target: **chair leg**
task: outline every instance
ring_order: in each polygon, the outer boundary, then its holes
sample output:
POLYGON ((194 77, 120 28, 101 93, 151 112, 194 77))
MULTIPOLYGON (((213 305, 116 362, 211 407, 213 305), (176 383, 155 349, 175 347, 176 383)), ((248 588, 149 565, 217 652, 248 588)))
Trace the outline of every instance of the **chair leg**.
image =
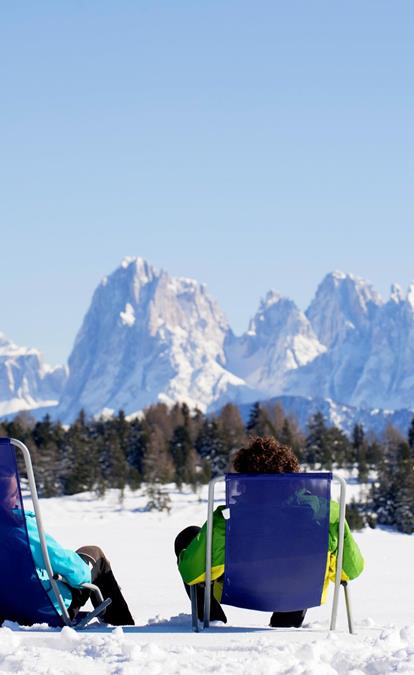
POLYGON ((197 586, 194 584, 190 586, 191 607, 192 613, 192 630, 195 632, 199 632, 198 616, 197 595, 197 586))
POLYGON ((340 582, 344 589, 345 599, 345 600, 347 615, 348 625, 349 631, 352 635, 354 632, 353 627, 350 598, 348 586, 347 582, 340 582))

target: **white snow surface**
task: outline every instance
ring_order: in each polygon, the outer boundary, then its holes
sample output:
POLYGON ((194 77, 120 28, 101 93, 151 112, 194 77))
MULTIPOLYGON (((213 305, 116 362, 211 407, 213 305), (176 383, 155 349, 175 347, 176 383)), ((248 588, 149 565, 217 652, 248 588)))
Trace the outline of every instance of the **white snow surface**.
MULTIPOLYGON (((328 621, 331 604, 309 610, 302 629, 272 629, 268 627, 269 614, 224 606, 229 624, 215 624, 206 633, 192 634, 189 603, 178 574, 173 551, 174 538, 181 529, 190 524, 203 524, 206 512, 206 489, 196 496, 188 488, 180 492, 171 486, 172 510, 170 515, 145 512, 146 499, 142 491, 127 492, 122 504, 117 491, 110 491, 102 501, 87 493, 70 497, 42 500, 42 511, 47 531, 69 549, 90 543, 100 545, 107 553, 136 621, 136 627, 116 628, 95 624, 81 633, 69 628, 50 629, 45 626, 23 628, 8 621, 0 631, 0 673, 100 674, 107 673, 127 674, 138 673, 186 675, 197 673, 263 674, 282 673, 310 675, 414 673, 414 578, 412 573, 414 537, 386 530, 368 530, 354 535, 366 559, 366 571, 350 585, 356 634, 351 636, 347 631, 344 604, 341 596, 337 633, 328 632, 328 621)), ((353 483, 350 492, 355 495, 359 488, 353 483)), ((218 502, 224 498, 217 492, 218 502)))

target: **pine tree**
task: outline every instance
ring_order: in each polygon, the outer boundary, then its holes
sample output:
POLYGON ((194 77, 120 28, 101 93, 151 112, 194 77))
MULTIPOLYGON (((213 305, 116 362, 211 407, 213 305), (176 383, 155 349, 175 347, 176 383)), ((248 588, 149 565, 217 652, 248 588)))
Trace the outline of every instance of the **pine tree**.
POLYGON ((62 494, 63 490, 62 476, 64 463, 62 453, 65 434, 63 429, 59 423, 53 424, 49 415, 46 415, 42 420, 36 423, 32 430, 32 437, 33 441, 32 450, 32 458, 38 491, 40 496, 45 497, 52 497, 62 494))
POLYGON ((249 419, 246 426, 246 430, 249 435, 260 436, 275 435, 275 429, 266 410, 261 406, 259 402, 257 402, 252 405, 249 416, 249 419))
POLYGON ((358 479, 360 483, 368 483, 369 469, 367 459, 366 449, 365 446, 362 446, 358 453, 357 461, 358 475, 358 479))
POLYGON ((176 476, 175 481, 178 487, 181 488, 182 483, 186 482, 190 483, 194 483, 195 479, 195 458, 192 452, 192 442, 187 428, 184 424, 176 427, 174 431, 173 437, 170 443, 170 451, 175 467, 175 472, 176 476))
POLYGON ((286 419, 285 414, 283 408, 280 403, 276 403, 274 406, 266 407, 268 418, 272 425, 273 429, 273 436, 281 442, 283 442, 280 437, 286 419))
POLYGON ((413 457, 414 457, 414 415, 413 417, 409 428, 408 435, 408 442, 409 446, 411 449, 413 457))
POLYGON ((148 483, 158 483, 163 484, 172 482, 175 477, 175 466, 169 449, 166 445, 164 435, 161 430, 156 427, 149 432, 148 443, 143 462, 143 472, 144 480, 148 483))
POLYGON ((366 459, 369 467, 373 469, 377 467, 381 462, 383 458, 383 449, 379 442, 378 442, 376 438, 371 438, 367 445, 366 455, 366 459))
POLYGON ((325 468, 332 468, 332 462, 335 462, 339 466, 343 466, 346 460, 346 457, 349 456, 351 445, 349 440, 345 433, 337 427, 333 426, 329 428, 325 431, 326 439, 325 457, 322 463, 325 468))
POLYGON ((213 419, 206 419, 198 437, 196 443, 196 448, 201 458, 207 461, 210 468, 210 474, 212 478, 224 474, 228 467, 230 455, 229 447, 225 440, 224 436, 217 421, 213 419))
POLYGON ((394 472, 395 494, 394 517, 397 530, 410 534, 414 532, 414 462, 411 456, 411 448, 406 442, 400 444, 397 454, 397 463, 394 472))
MULTIPOLYGON (((238 406, 228 402, 222 409, 216 419, 218 429, 220 433, 220 437, 226 448, 225 453, 229 462, 234 453, 244 445, 246 441, 246 435, 244 426, 238 406)), ((204 417, 204 422, 199 428, 199 435, 206 421, 204 417)))
POLYGON ((149 431, 147 425, 141 419, 133 419, 129 425, 126 441, 125 450, 126 459, 128 464, 128 483, 132 489, 137 489, 140 485, 142 477, 144 473, 144 458, 148 449, 149 441, 149 431))
POLYGON ((394 516, 395 498, 392 474, 390 466, 383 457, 377 469, 377 480, 372 486, 372 507, 378 523, 386 525, 394 525, 395 521, 394 516))
POLYGON ((362 424, 356 423, 353 428, 351 438, 351 444, 349 450, 348 456, 346 458, 345 462, 348 467, 352 468, 356 462, 357 462, 362 450, 366 447, 365 438, 365 433, 364 428, 362 424))
POLYGON ((362 512, 361 505, 356 502, 353 498, 350 503, 346 507, 346 519, 349 526, 351 530, 362 530, 365 526, 365 521, 362 512))
POLYGON ((81 411, 78 417, 69 429, 65 437, 64 444, 64 456, 63 460, 64 470, 64 490, 65 494, 74 494, 80 492, 92 490, 95 488, 98 468, 98 453, 96 444, 92 442, 90 430, 88 426, 84 412, 81 411))
POLYGON ((328 429, 326 426, 322 412, 318 412, 310 418, 308 425, 308 434, 305 443, 305 453, 304 457, 305 461, 313 468, 316 464, 320 464, 322 468, 330 468, 332 461, 329 445, 328 429))

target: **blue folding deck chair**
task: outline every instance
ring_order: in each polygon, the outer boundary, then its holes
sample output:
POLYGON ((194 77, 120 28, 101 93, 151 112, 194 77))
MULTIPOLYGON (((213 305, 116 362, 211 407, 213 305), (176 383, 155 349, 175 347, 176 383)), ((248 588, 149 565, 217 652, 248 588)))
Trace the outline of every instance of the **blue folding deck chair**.
MULTIPOLYGON (((206 570, 204 616, 204 629, 209 627, 211 592, 212 531, 215 484, 225 479, 226 495, 226 537, 224 582, 221 603, 253 610, 290 612, 320 605, 327 564, 331 483, 332 479, 340 482, 340 515, 335 586, 330 629, 335 630, 341 579, 345 518, 345 504, 346 482, 340 477, 328 472, 282 474, 229 474, 213 479, 209 485, 206 554, 206 570)), ((196 585, 190 586, 193 630, 198 631, 196 585)), ((353 632, 349 595, 347 584, 343 582, 349 631, 353 632)))
POLYGON ((16 439, 0 438, 0 474, 5 474, 9 477, 15 476, 17 483, 17 507, 10 511, 0 501, 0 619, 15 621, 22 625, 31 625, 44 622, 53 627, 71 626, 78 629, 83 628, 95 617, 100 615, 112 601, 108 597, 105 601, 97 585, 85 583, 82 587, 94 593, 99 604, 92 612, 80 614, 77 620, 71 621, 57 582, 66 582, 60 575, 54 573, 49 559, 30 454, 26 446, 16 439), (41 583, 32 557, 24 514, 19 472, 17 466, 15 448, 19 448, 23 454, 36 520, 45 569, 60 612, 58 612, 41 583))

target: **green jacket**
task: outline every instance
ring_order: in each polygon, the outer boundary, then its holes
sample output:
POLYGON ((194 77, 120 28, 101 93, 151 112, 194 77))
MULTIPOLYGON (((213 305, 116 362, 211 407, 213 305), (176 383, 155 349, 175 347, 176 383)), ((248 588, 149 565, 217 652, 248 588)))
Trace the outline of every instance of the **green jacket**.
MULTIPOLYGON (((187 548, 182 551, 179 558, 179 570, 185 583, 191 585, 205 581, 206 531, 206 522, 198 534, 192 541, 187 548)), ((214 511, 213 518, 212 573, 212 579, 216 581, 214 588, 214 594, 217 599, 221 599, 222 583, 217 581, 223 575, 225 567, 225 544, 226 522, 222 512, 226 506, 220 506, 214 511)), ((331 500, 329 519, 329 538, 326 571, 321 603, 325 602, 329 580, 334 581, 336 569, 336 557, 338 541, 339 509, 339 504, 331 500)), ((364 561, 358 546, 354 539, 346 521, 345 524, 344 545, 342 571, 342 580, 349 580, 358 577, 364 569, 364 561)), ((323 503, 316 497, 304 494, 299 497, 302 502, 306 501, 312 508, 316 516, 324 508, 326 513, 327 503, 323 508, 323 503)))

